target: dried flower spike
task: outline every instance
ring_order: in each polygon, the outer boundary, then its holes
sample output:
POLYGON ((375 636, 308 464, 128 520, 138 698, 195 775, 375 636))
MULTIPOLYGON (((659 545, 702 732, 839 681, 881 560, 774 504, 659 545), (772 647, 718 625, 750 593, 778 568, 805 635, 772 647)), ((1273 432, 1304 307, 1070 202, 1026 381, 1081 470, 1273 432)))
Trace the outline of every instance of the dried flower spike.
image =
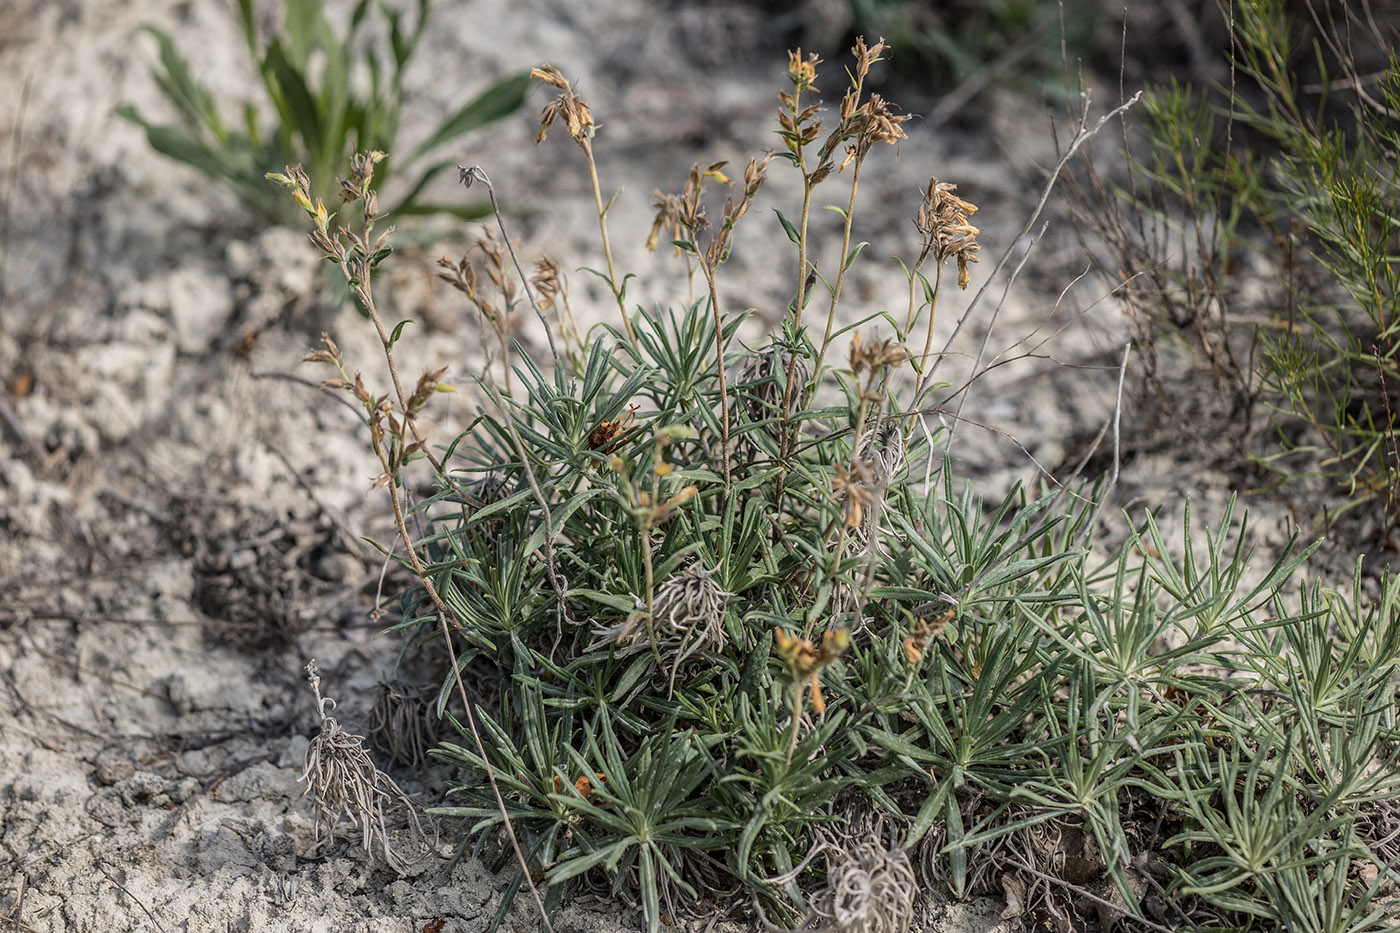
POLYGON ((796 93, 806 90, 819 91, 815 84, 817 76, 816 70, 822 61, 816 53, 812 53, 804 58, 800 47, 794 51, 789 51, 789 66, 788 71, 796 93))
POLYGON ((544 107, 541 113, 539 129, 535 138, 537 144, 545 139, 548 128, 558 119, 562 119, 570 136, 581 146, 591 140, 596 131, 595 124, 590 111, 586 104, 560 72, 551 65, 545 65, 531 70, 530 76, 562 92, 544 107))
POLYGON ((861 459, 855 459, 850 465, 840 464, 835 465, 832 482, 835 495, 844 506, 845 514, 845 523, 848 528, 854 528, 860 524, 865 514, 865 510, 874 499, 874 490, 878 484, 876 475, 870 464, 861 459))
POLYGON ((970 281, 969 264, 977 262, 976 253, 981 249, 976 239, 981 230, 969 223, 969 216, 979 210, 975 205, 953 194, 957 186, 931 178, 926 188, 914 224, 924 238, 923 257, 932 253, 939 263, 951 257, 956 259, 959 271, 958 286, 965 290, 970 281))

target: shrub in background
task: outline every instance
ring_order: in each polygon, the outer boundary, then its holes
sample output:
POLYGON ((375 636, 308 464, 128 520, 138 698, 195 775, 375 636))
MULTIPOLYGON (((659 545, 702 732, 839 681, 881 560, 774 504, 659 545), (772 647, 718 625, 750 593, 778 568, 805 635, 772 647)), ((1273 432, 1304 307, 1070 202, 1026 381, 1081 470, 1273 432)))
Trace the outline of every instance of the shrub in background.
POLYGON ((885 37, 899 53, 892 63, 901 75, 925 92, 943 93, 953 88, 952 96, 934 108, 933 118, 940 120, 967 105, 979 92, 992 85, 1010 86, 1033 93, 1057 95, 1062 91, 1061 64, 1065 48, 1074 56, 1088 50, 1092 28, 1103 14, 1096 3, 1045 4, 1026 0, 971 0, 934 4, 910 0, 848 0, 854 32, 885 37))
MULTIPOLYGON (((861 252, 851 241, 860 176, 877 144, 900 140, 905 117, 864 85, 885 47, 857 42, 848 95, 829 124, 815 104, 816 58, 793 53, 779 115, 780 153, 803 178, 801 207, 775 219, 795 245, 794 297, 780 333, 754 351, 733 341, 742 314, 725 310, 720 272, 770 164, 756 158, 732 181, 721 163, 695 167, 678 194, 658 194, 653 243, 667 239, 703 286, 701 297, 672 308, 630 309, 610 258, 606 275, 626 324, 586 336, 573 329, 556 263, 526 279, 502 222, 495 276, 449 260, 447 279, 482 309, 557 311, 547 367, 514 346, 514 389, 477 379, 482 404, 471 429, 442 449, 429 444, 416 416, 445 385, 441 369, 404 383, 394 360, 397 337, 375 308, 373 269, 388 257, 387 235, 375 236, 374 153, 357 157, 343 187, 359 219, 336 221, 297 168, 272 176, 312 218, 314 246, 342 271, 381 337, 391 388, 381 395, 350 369, 333 339, 309 356, 363 407, 400 540, 390 552, 417 577, 395 629, 441 649, 449 666, 437 698, 463 736, 434 753, 463 774, 440 814, 464 817, 478 853, 500 846, 519 867, 497 920, 521 886, 536 898, 545 924, 567 888, 602 889, 639 905, 651 931, 702 901, 808 929, 908 931, 926 893, 1004 894, 1007 917, 1068 925, 1070 916, 1154 931, 1196 925, 1364 932, 1395 926, 1396 836, 1400 585, 1342 595, 1309 589, 1293 607, 1279 594, 1306 554, 1290 548, 1247 584, 1250 554, 1230 517, 1176 559, 1149 517, 1113 555, 1091 556, 1098 489, 1012 494, 991 504, 959 485, 923 415, 933 396, 929 332, 947 265, 966 286, 980 235, 950 184, 931 180, 916 212, 906 315, 876 314, 894 336, 864 336, 835 324, 845 273, 861 252), (841 176, 844 233, 835 264, 820 263, 806 225, 818 186, 841 176), (410 499, 404 470, 425 459, 440 483, 427 501, 410 499), (488 668, 501 688, 481 696, 461 676, 488 668), (713 219, 706 189, 733 187, 713 219)), ((541 127, 561 122, 595 177, 592 113, 560 73, 534 72, 557 92, 541 127)), ((462 180, 493 190, 480 167, 463 167, 462 180)))
POLYGON ((466 218, 481 217, 485 209, 419 202, 424 187, 453 160, 424 161, 446 144, 514 112, 523 104, 529 79, 523 73, 500 81, 452 113, 415 148, 401 151, 396 142, 404 98, 403 74, 418 47, 431 12, 431 0, 418 0, 411 26, 406 15, 385 3, 361 0, 354 6, 344 35, 337 35, 325 16, 321 0, 286 0, 282 31, 264 43, 257 34, 252 0, 238 0, 239 25, 276 122, 264 128, 259 106, 247 101, 239 118, 228 122, 208 90, 200 84, 170 36, 153 26, 142 27, 158 41, 161 65, 151 73, 180 120, 176 125, 152 123, 131 106, 118 107, 116 113, 144 128, 151 147, 229 187, 252 213, 269 222, 293 222, 288 201, 267 185, 265 175, 294 162, 306 168, 315 196, 330 200, 335 194, 335 177, 357 152, 377 150, 396 153, 380 169, 381 184, 391 172, 408 180, 387 214, 447 212, 466 218), (374 15, 381 16, 389 47, 367 41, 361 31, 374 15), (356 92, 356 81, 368 78, 363 92, 356 92))
POLYGON ((1083 217, 1110 246, 1112 264, 1103 270, 1124 292, 1143 325, 1144 347, 1159 335, 1187 336, 1232 398, 1231 412, 1247 423, 1261 402, 1273 413, 1278 445, 1257 459, 1284 478, 1318 473, 1335 481, 1351 506, 1378 502, 1392 520, 1400 516, 1400 447, 1396 433, 1400 404, 1400 304, 1395 256, 1400 245, 1400 172, 1394 155, 1400 142, 1400 60, 1363 23, 1341 26, 1292 19, 1283 0, 1246 0, 1231 9, 1233 86, 1206 92, 1175 83, 1156 88, 1146 102, 1142 133, 1147 155, 1134 160, 1129 181, 1114 196, 1099 178, 1083 217), (1384 52, 1374 72, 1362 74, 1356 57, 1370 39, 1384 52))

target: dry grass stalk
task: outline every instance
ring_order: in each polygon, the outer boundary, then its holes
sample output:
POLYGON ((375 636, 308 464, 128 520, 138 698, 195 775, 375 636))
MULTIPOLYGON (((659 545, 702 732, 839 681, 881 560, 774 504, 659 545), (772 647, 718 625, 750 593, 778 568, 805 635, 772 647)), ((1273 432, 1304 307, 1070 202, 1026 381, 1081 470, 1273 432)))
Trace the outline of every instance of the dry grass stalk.
POLYGON ((764 184, 773 153, 769 152, 760 158, 751 158, 746 167, 741 191, 737 201, 732 195, 726 198, 720 226, 703 249, 698 241, 700 233, 709 226, 701 200, 705 181, 712 180, 724 185, 731 185, 730 179, 722 170, 727 162, 716 162, 702 169, 699 164, 693 166, 682 193, 678 195, 653 194, 657 212, 647 243, 649 249, 655 249, 662 229, 670 229, 678 242, 685 237, 706 281, 715 325, 715 351, 719 385, 723 451, 722 466, 726 504, 732 482, 730 431, 730 410, 725 362, 723 356, 724 326, 717 286, 718 266, 727 259, 732 245, 732 231, 739 220, 748 213, 756 196, 764 184))
POLYGON ((553 66, 548 64, 531 70, 530 76, 561 92, 541 111, 540 126, 535 139, 536 145, 545 139, 547 130, 556 120, 563 120, 570 136, 581 148, 587 161, 608 273, 607 281, 617 303, 629 341, 635 347, 639 344, 626 307, 625 294, 625 280, 619 280, 613 258, 607 224, 607 206, 603 202, 597 168, 591 142, 596 132, 596 125, 588 106, 576 92, 571 83, 553 66))
MULTIPOLYGON (((285 174, 270 173, 268 178, 286 191, 313 220, 312 243, 338 265, 379 335, 399 407, 397 416, 389 398, 379 399, 367 391, 359 374, 349 379, 339 349, 327 334, 322 336, 327 349, 309 354, 304 360, 333 364, 341 378, 328 381, 329 387, 351 390, 367 412, 373 449, 384 471, 375 485, 389 488, 396 529, 413 571, 434 606, 467 722, 477 747, 485 756, 485 748, 462 680, 450 628, 462 627, 427 573, 413 536, 408 530, 404 504, 394 480, 402 464, 414 453, 421 453, 460 497, 465 495, 427 443, 415 419, 433 393, 454 389, 438 382, 444 370, 424 374, 411 397, 405 392, 393 353, 394 340, 384 326, 372 296, 372 272, 388 253, 388 233, 383 234, 371 246, 370 237, 377 213, 377 200, 372 187, 374 165, 385 156, 378 152, 354 160, 349 184, 341 183, 342 198, 358 197, 363 205, 361 235, 339 226, 331 232, 329 215, 320 199, 312 199, 308 177, 300 167, 289 167, 285 174), (385 423, 399 442, 387 445, 385 423)), ((504 827, 547 932, 553 927, 509 818, 504 827)), ((508 241, 491 181, 480 168, 459 166, 459 175, 465 186, 481 180, 487 187, 498 225, 518 272, 520 265, 508 241)), ((488 761, 484 770, 502 815, 507 811, 494 771, 488 761)), ((547 542, 544 549, 553 571, 551 544, 547 542)), ((551 351, 557 354, 552 335, 546 329, 551 351)), ((526 293, 538 314, 539 310, 527 286, 526 293)))

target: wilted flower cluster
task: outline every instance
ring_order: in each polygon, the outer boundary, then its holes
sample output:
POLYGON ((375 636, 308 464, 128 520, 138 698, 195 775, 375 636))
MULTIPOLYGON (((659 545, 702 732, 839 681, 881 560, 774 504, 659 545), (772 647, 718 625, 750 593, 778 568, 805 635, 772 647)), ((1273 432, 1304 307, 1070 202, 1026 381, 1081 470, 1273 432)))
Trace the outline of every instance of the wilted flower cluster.
POLYGON ((897 367, 908 358, 906 350, 894 340, 888 339, 878 342, 865 342, 858 333, 853 336, 850 351, 850 364, 853 372, 858 375, 867 372, 873 372, 885 367, 897 367))
POLYGON ((877 141, 892 145, 907 137, 901 125, 911 119, 911 114, 897 114, 891 109, 892 105, 878 94, 872 94, 864 104, 857 104, 859 93, 853 90, 846 95, 841 104, 843 122, 855 138, 838 170, 843 170, 854 161, 863 159, 877 141))
POLYGON ((709 226, 701 201, 701 196, 705 180, 711 179, 723 184, 729 184, 729 177, 722 171, 728 161, 718 161, 703 167, 698 163, 693 165, 681 194, 665 194, 658 189, 653 192, 653 203, 657 212, 646 243, 646 249, 653 251, 657 248, 661 231, 670 230, 672 240, 694 239, 695 234, 709 226))
POLYGON ((865 510, 873 500, 875 490, 878 484, 876 475, 870 464, 863 459, 855 458, 848 464, 838 464, 834 467, 832 481, 833 491, 837 499, 843 506, 845 514, 845 524, 847 528, 854 528, 860 525, 865 515, 865 510))
POLYGON ((925 239, 920 261, 931 252, 939 262, 953 256, 958 263, 958 286, 964 290, 970 282, 969 263, 977 262, 976 253, 981 249, 976 239, 980 231, 969 223, 969 216, 977 211, 977 207, 953 194, 957 186, 931 178, 922 199, 914 224, 925 239))
MULTIPOLYGON (((819 680, 821 671, 839 659, 849 644, 850 636, 845 628, 830 628, 824 633, 819 647, 807 638, 790 636, 780 628, 774 628, 774 650, 787 667, 794 686, 808 680, 812 689, 812 703, 814 711, 819 714, 824 713, 826 706, 819 680)), ((799 716, 800 710, 794 710, 794 719, 799 716)))
POLYGON ((596 131, 594 120, 586 103, 577 95, 572 86, 555 67, 547 64, 531 70, 530 77, 541 81, 548 85, 560 90, 560 94, 546 105, 541 112, 540 126, 534 141, 538 144, 545 139, 549 127, 557 120, 562 119, 570 136, 579 144, 586 147, 596 131))
POLYGON ((377 203, 377 193, 373 187, 373 178, 375 166, 386 157, 386 153, 379 151, 355 154, 352 159, 349 177, 339 179, 339 189, 342 202, 347 204, 362 200, 365 219, 370 221, 378 214, 377 203))
POLYGON ((909 665, 919 664, 929 646, 946 628, 956 614, 956 609, 950 607, 939 616, 931 621, 921 618, 916 620, 909 635, 902 641, 902 650, 909 665))

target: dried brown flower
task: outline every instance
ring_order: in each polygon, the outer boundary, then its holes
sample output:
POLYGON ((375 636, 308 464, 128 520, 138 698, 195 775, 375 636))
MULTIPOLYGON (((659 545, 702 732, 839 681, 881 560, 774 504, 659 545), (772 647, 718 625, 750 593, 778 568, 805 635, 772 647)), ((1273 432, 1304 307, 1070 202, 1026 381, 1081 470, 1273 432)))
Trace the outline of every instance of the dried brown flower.
POLYGON ((859 333, 853 336, 850 351, 850 361, 853 372, 857 374, 867 371, 873 371, 886 367, 897 367, 907 359, 907 353, 903 347, 891 339, 867 343, 863 341, 859 333))
POLYGON ((266 178, 283 188, 313 220, 314 229, 308 236, 312 243, 328 258, 344 262, 347 251, 340 239, 340 232, 331 233, 329 226, 331 217, 320 198, 312 199, 309 178, 303 168, 299 165, 286 168, 285 173, 267 173, 266 178))
POLYGON ((858 108, 854 108, 853 95, 848 94, 842 105, 844 122, 850 125, 848 131, 856 136, 838 170, 843 170, 853 161, 863 159, 877 141, 892 145, 907 137, 901 125, 913 118, 910 114, 896 114, 891 103, 878 94, 872 94, 868 100, 858 108), (852 110, 849 116, 845 115, 847 110, 852 110))
POLYGON ((834 493, 845 509, 845 523, 848 528, 854 528, 860 524, 865 514, 865 509, 873 501, 874 491, 878 486, 877 476, 869 463, 856 457, 850 465, 840 464, 835 466, 832 480, 834 493))
POLYGON ((856 67, 856 74, 858 79, 864 79, 872 65, 882 60, 882 55, 888 49, 882 37, 874 46, 867 47, 863 36, 857 38, 851 51, 857 62, 856 67))
POLYGON ((464 254, 456 263, 444 257, 438 259, 437 265, 446 271, 439 271, 435 273, 436 277, 448 283, 470 299, 475 300, 477 293, 476 273, 468 255, 464 254))
POLYGON ((849 633, 843 628, 832 628, 823 633, 820 648, 807 638, 790 636, 780 628, 774 628, 774 650, 788 669, 794 685, 808 679, 812 690, 813 710, 819 714, 823 713, 826 705, 820 686, 820 672, 838 660, 849 644, 849 633))
POLYGON ((969 216, 979 210, 975 205, 953 194, 957 186, 931 178, 924 192, 914 224, 924 239, 922 258, 932 253, 939 262, 951 257, 957 261, 959 287, 965 289, 970 281, 969 264, 977 262, 976 253, 981 250, 976 238, 981 231, 969 223, 969 216))
POLYGON ((558 119, 562 119, 570 136, 581 146, 586 147, 596 131, 594 121, 587 105, 561 73, 550 64, 530 70, 530 77, 540 80, 546 84, 559 90, 560 94, 542 109, 539 129, 535 138, 537 144, 545 139, 549 127, 558 119))
POLYGON ((701 201, 702 190, 707 179, 727 185, 731 179, 721 170, 727 165, 727 161, 718 161, 703 167, 699 163, 693 165, 681 194, 664 194, 658 190, 653 193, 653 202, 658 211, 646 243, 647 249, 654 251, 659 241, 659 235, 662 230, 670 230, 673 240, 694 239, 699 232, 709 226, 701 201))
POLYGON ((912 628, 911 634, 904 639, 902 645, 905 658, 911 666, 920 663, 927 648, 946 628, 957 612, 955 608, 949 608, 937 618, 931 621, 917 618, 912 628))
POLYGON ((531 283, 539 294, 538 303, 541 309, 552 309, 561 297, 567 293, 566 279, 558 262, 546 255, 535 262, 535 273, 531 279, 531 283))
POLYGON ((820 90, 815 86, 817 66, 821 64, 821 60, 815 52, 804 58, 800 47, 795 51, 789 51, 789 75, 797 93, 809 89, 815 91, 820 90))

